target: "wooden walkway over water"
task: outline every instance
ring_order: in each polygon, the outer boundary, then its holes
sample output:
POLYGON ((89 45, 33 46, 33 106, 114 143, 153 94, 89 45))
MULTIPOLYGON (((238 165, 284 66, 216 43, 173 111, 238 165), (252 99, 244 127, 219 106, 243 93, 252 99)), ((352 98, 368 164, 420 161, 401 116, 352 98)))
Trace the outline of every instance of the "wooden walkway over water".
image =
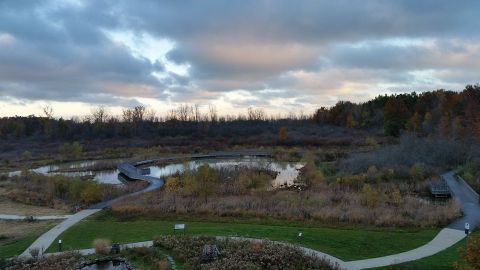
POLYGON ((206 154, 183 155, 164 157, 153 159, 140 161, 132 163, 126 162, 120 163, 117 167, 118 170, 129 179, 134 180, 139 180, 150 181, 156 178, 142 174, 141 170, 137 167, 158 162, 176 162, 186 160, 204 159, 213 158, 225 158, 248 157, 270 157, 272 156, 271 152, 267 151, 254 151, 244 150, 242 151, 226 151, 214 152, 206 154))

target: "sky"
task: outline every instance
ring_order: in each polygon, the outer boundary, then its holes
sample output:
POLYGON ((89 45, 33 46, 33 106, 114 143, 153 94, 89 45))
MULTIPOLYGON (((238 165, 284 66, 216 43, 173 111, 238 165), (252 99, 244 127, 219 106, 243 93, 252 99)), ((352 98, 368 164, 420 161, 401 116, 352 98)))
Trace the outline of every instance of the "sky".
POLYGON ((222 0, 183 1, 173 0, 67 0, 36 1, 22 0, 0 0, 0 116, 41 114, 45 105, 52 107, 57 118, 91 114, 93 108, 104 106, 113 114, 121 113, 122 108, 142 105, 162 115, 181 104, 198 104, 205 110, 212 103, 222 115, 245 113, 248 107, 262 108, 269 114, 309 113, 321 106, 331 106, 341 100, 361 102, 382 94, 442 89, 462 90, 465 85, 480 83, 480 1, 420 0, 311 0, 222 0))

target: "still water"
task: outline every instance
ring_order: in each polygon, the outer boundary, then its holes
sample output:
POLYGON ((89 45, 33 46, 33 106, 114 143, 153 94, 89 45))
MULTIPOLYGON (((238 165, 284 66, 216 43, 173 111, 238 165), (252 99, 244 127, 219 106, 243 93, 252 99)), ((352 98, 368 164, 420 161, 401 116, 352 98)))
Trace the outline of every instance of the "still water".
POLYGON ((103 262, 99 262, 82 267, 80 270, 129 270, 128 266, 123 262, 117 261, 101 261, 103 262))
MULTIPOLYGON (((272 187, 291 186, 298 176, 302 164, 298 163, 276 161, 270 158, 248 157, 230 158, 202 159, 192 160, 181 163, 175 163, 164 165, 160 165, 142 166, 142 168, 148 168, 150 172, 148 175, 160 178, 165 178, 188 169, 193 170, 204 164, 208 165, 215 168, 233 168, 237 166, 243 166, 251 168, 261 168, 270 170, 277 172, 277 176, 272 182, 272 187)), ((76 162, 44 166, 31 170, 34 172, 49 175, 59 174, 73 177, 80 176, 91 176, 94 180, 102 183, 117 184, 123 184, 119 178, 119 174, 118 170, 91 171, 80 170, 83 168, 95 165, 96 161, 83 161, 76 162), (65 169, 78 169, 80 171, 60 172, 65 169)), ((21 171, 9 172, 9 176, 19 175, 21 171)))
POLYGON ((182 172, 188 169, 193 170, 204 164, 207 164, 212 167, 217 168, 232 168, 236 166, 242 166, 252 168, 261 168, 270 170, 277 172, 277 176, 272 182, 272 187, 289 186, 293 185, 299 173, 299 169, 303 166, 299 163, 281 162, 269 158, 247 157, 231 159, 223 159, 219 158, 215 159, 201 159, 188 161, 184 163, 178 163, 161 166, 148 166, 150 173, 149 175, 160 178, 164 178, 172 175, 178 172, 182 172))

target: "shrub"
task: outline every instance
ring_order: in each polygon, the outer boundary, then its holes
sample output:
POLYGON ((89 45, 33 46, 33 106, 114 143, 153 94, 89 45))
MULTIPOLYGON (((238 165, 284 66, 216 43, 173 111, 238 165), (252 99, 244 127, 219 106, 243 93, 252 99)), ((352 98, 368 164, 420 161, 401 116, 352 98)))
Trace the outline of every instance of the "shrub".
POLYGON ((396 189, 392 192, 391 197, 392 203, 397 206, 399 206, 402 202, 403 200, 400 190, 396 189))
POLYGON ((451 168, 465 163, 468 156, 478 156, 478 152, 477 148, 474 144, 468 145, 460 141, 449 140, 430 138, 420 138, 407 135, 401 136, 399 144, 388 145, 366 153, 354 153, 347 159, 340 162, 341 168, 348 172, 355 173, 365 171, 370 166, 374 165, 378 168, 388 167, 392 168, 399 167, 411 167, 417 163, 423 165, 425 170, 431 167, 451 168))
POLYGON ((96 253, 104 255, 109 253, 110 251, 110 242, 108 239, 104 239, 98 238, 93 241, 93 245, 96 253))
POLYGON ((169 264, 167 260, 160 260, 162 261, 158 261, 157 266, 156 270, 157 269, 162 270, 168 270, 169 268, 169 264))
POLYGON ((27 150, 23 152, 21 156, 21 159, 24 161, 30 160, 32 156, 31 152, 27 150))
POLYGON ((36 259, 38 256, 40 252, 40 249, 38 248, 31 248, 30 250, 29 248, 29 253, 32 257, 32 258, 36 259))
POLYGON ((376 206, 379 202, 380 199, 379 194, 376 190, 375 190, 368 184, 364 184, 362 190, 362 196, 364 204, 372 208, 376 206))
POLYGON ((7 263, 6 269, 11 270, 28 270, 32 269, 39 270, 55 270, 76 269, 77 265, 80 260, 80 255, 75 253, 64 253, 60 255, 47 256, 37 260, 32 260, 14 259, 7 263))
POLYGON ((75 178, 59 175, 54 175, 50 176, 33 173, 23 173, 19 176, 11 177, 11 180, 6 183, 5 187, 8 187, 9 191, 6 195, 11 200, 23 203, 44 206, 56 207, 60 205, 68 204, 72 205, 81 203, 86 204, 90 204, 109 199, 126 193, 130 193, 144 187, 144 183, 132 183, 124 186, 120 186, 98 183, 92 180, 83 180, 79 178, 75 178))
POLYGON ((365 140, 365 144, 374 148, 378 148, 379 146, 378 142, 377 141, 374 137, 367 137, 365 140))
POLYGON ((411 167, 409 172, 410 176, 413 181, 420 181, 424 180, 424 166, 418 162, 411 167))
POLYGON ((283 144, 284 143, 285 143, 288 137, 288 132, 286 127, 281 127, 279 130, 278 134, 278 138, 279 142, 283 144))
POLYGON ((98 184, 94 182, 88 182, 81 192, 80 196, 82 201, 87 204, 92 204, 92 203, 100 201, 102 197, 102 187, 98 184))
POLYGON ((291 246, 269 242, 264 242, 260 243, 241 240, 218 240, 214 237, 168 236, 164 236, 157 238, 154 242, 154 246, 169 250, 181 261, 184 262, 183 267, 185 270, 192 269, 269 269, 341 269, 337 266, 331 265, 329 261, 323 258, 314 257, 306 254, 301 250, 291 246), (222 256, 215 260, 207 262, 201 262, 202 251, 206 245, 213 245, 217 246, 222 256))
POLYGON ((382 183, 374 185, 368 184, 370 190, 366 189, 362 194, 365 176, 351 176, 342 178, 351 181, 351 185, 333 183, 329 184, 323 183, 301 192, 295 190, 255 191, 244 194, 217 194, 215 198, 206 202, 201 197, 183 196, 177 196, 175 200, 166 191, 160 190, 117 203, 112 206, 112 213, 122 219, 140 215, 159 218, 168 217, 196 216, 204 218, 217 217, 235 217, 260 219, 264 218, 311 223, 318 222, 332 224, 344 223, 383 226, 395 226, 404 227, 408 226, 427 227, 445 225, 460 215, 459 204, 454 200, 450 200, 444 203, 432 203, 427 200, 423 200, 411 191, 423 189, 421 184, 417 187, 403 183, 382 183), (401 199, 392 194, 397 189, 401 195, 401 199))
POLYGON ((476 270, 480 269, 480 237, 478 236, 473 236, 475 237, 470 237, 470 239, 468 239, 468 243, 466 248, 461 248, 460 252, 463 260, 463 262, 458 262, 454 263, 455 268, 459 270, 476 270))
POLYGON ((59 153, 61 157, 63 160, 72 159, 78 159, 81 155, 83 151, 83 146, 78 142, 74 142, 72 143, 66 143, 60 146, 59 149, 59 153))
POLYGON ((313 153, 309 152, 303 157, 304 166, 302 169, 301 175, 300 177, 303 182, 308 186, 318 185, 318 184, 323 182, 325 177, 324 176, 323 172, 317 168, 316 163, 315 155, 313 153))

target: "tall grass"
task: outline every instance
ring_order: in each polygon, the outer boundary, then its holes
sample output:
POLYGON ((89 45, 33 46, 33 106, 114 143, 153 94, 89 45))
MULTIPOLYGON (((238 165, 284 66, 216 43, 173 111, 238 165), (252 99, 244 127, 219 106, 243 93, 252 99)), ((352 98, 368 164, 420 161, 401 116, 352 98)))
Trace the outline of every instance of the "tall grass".
POLYGON ((24 172, 19 176, 11 177, 0 184, 8 190, 5 196, 14 201, 33 205, 55 207, 62 207, 66 205, 87 205, 116 197, 142 188, 145 184, 140 182, 123 186, 119 186, 108 184, 99 183, 92 180, 86 180, 58 175, 49 176, 28 172, 24 172))
POLYGON ((286 190, 271 192, 256 192, 244 195, 214 196, 207 202, 199 198, 188 196, 174 196, 164 191, 159 191, 112 205, 112 209, 115 214, 126 217, 137 215, 141 215, 158 217, 174 215, 195 215, 199 216, 271 218, 298 221, 316 221, 329 224, 346 223, 382 226, 413 226, 426 227, 443 225, 456 218, 460 213, 458 202, 453 200, 441 203, 437 203, 406 194, 402 195, 400 200, 384 189, 378 191, 377 203, 371 205, 364 202, 363 194, 359 192, 332 188, 327 185, 319 185, 316 189, 299 192, 286 190))

